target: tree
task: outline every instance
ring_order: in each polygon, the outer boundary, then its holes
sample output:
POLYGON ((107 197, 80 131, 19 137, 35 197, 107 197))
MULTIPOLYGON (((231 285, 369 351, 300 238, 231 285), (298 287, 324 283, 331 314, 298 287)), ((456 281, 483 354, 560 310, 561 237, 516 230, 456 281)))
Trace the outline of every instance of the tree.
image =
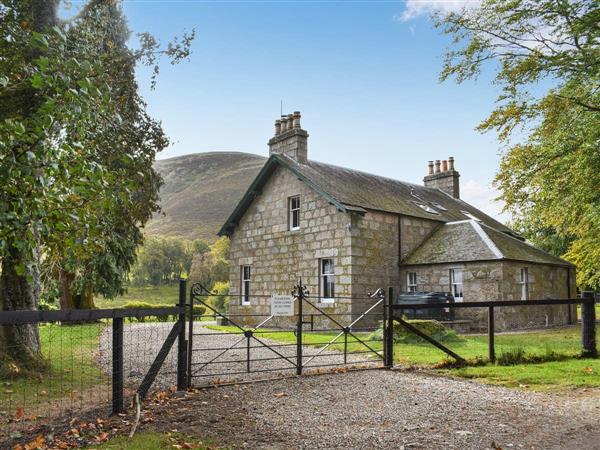
POLYGON ((578 265, 578 281, 581 286, 600 287, 600 69, 600 6, 597 2, 578 0, 484 0, 478 8, 463 9, 459 12, 435 16, 436 24, 453 37, 452 48, 447 51, 441 79, 455 78, 458 83, 478 76, 488 62, 496 73, 495 82, 501 89, 496 108, 477 128, 483 132, 495 130, 504 148, 500 168, 495 181, 507 206, 518 222, 526 224, 533 236, 554 235, 556 240, 549 249, 560 253, 578 265))
MULTIPOLYGON (((229 238, 223 236, 212 245, 210 251, 202 254, 198 254, 194 257, 191 268, 189 277, 190 283, 201 283, 206 289, 211 289, 219 282, 224 283, 229 281, 229 266, 230 242, 229 238)), ((219 286, 222 288, 223 284, 219 286)))
MULTIPOLYGON (((40 295, 38 262, 42 254, 63 273, 63 289, 75 289, 77 294, 89 298, 92 291, 116 292, 120 289, 123 275, 132 263, 136 246, 141 240, 140 228, 156 208, 158 177, 152 170, 153 155, 167 144, 160 126, 147 116, 134 79, 135 63, 156 64, 159 54, 167 54, 175 62, 188 56, 192 35, 162 51, 149 35, 143 34, 141 48, 133 52, 125 47, 127 28, 118 3, 112 0, 91 0, 74 20, 64 22, 57 19, 58 0, 8 0, 0 8, 0 104, 0 171, 3 181, 0 185, 0 252, 2 267, 0 296, 4 309, 36 309, 40 295)), ((0 343, 4 357, 29 368, 42 363, 36 326, 4 327, 0 343)))

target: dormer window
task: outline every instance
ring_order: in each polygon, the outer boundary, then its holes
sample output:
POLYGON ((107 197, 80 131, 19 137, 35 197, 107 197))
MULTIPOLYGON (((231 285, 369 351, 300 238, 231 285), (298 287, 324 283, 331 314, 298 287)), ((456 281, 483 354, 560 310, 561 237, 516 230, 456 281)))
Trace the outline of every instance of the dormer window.
POLYGON ((437 215, 440 213, 437 211, 432 207, 424 203, 416 202, 414 202, 415 204, 425 211, 431 214, 435 214, 437 215))
POLYGON ((293 196, 288 199, 288 218, 289 230, 291 231, 300 229, 300 196, 293 196))
POLYGON ((447 208, 446 208, 440 204, 436 202, 430 202, 431 205, 436 209, 443 211, 447 211, 447 208))

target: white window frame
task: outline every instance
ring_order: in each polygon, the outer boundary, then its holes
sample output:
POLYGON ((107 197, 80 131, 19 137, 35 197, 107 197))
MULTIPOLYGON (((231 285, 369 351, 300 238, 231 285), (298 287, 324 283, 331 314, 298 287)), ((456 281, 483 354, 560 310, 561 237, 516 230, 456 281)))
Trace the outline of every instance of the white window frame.
POLYGON ((250 305, 251 283, 251 275, 252 269, 250 265, 241 265, 241 286, 240 290, 241 296, 240 304, 243 306, 250 305), (247 268, 247 273, 245 272, 247 268))
POLYGON ((288 198, 288 227, 290 231, 294 231, 300 229, 300 196, 296 195, 297 196, 292 196, 288 198), (296 199, 297 201, 297 206, 294 208, 293 204, 296 199), (294 226, 294 218, 296 218, 297 223, 294 226))
POLYGON ((410 292, 417 292, 417 273, 415 272, 407 272, 407 291, 410 292))
POLYGON ((521 300, 529 300, 529 278, 528 267, 524 267, 520 269, 520 280, 519 284, 521 285, 521 300))
POLYGON ((333 303, 335 300, 335 262, 333 258, 323 258, 319 260, 319 291, 320 301, 323 303, 333 303), (329 278, 332 278, 331 284, 332 283, 330 296, 325 296, 325 287, 327 282, 329 278), (325 272, 325 261, 331 261, 331 272, 325 272))
POLYGON ((464 299, 464 272, 462 268, 450 268, 450 282, 451 294, 453 295, 455 302, 462 302, 464 299), (460 290, 461 296, 456 295, 458 285, 460 286, 460 290), (460 273, 460 279, 458 282, 456 279, 456 273, 460 273))

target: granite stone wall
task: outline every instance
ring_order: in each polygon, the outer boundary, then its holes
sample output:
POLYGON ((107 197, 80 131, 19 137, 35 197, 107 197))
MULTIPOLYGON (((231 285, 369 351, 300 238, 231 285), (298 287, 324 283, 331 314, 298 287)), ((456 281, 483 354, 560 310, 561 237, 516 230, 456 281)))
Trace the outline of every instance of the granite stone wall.
MULTIPOLYGON (((570 297, 575 299, 576 291, 574 269, 539 264, 504 261, 493 261, 456 264, 441 264, 430 266, 402 266, 403 291, 407 289, 406 282, 406 273, 417 272, 417 291, 450 292, 450 268, 463 268, 463 283, 464 301, 521 300, 520 268, 527 267, 529 274, 529 299, 568 298, 567 278, 567 272, 571 270, 570 283, 570 297)), ((574 322, 576 316, 575 307, 557 306, 504 307, 495 309, 496 330, 504 330, 563 325, 574 322)), ((471 320, 470 327, 474 332, 484 330, 487 326, 487 308, 455 309, 455 320, 471 320)))
MULTIPOLYGON (((335 293, 336 297, 351 297, 352 291, 351 216, 338 211, 318 194, 308 187, 289 171, 279 168, 271 177, 241 220, 231 237, 230 302, 230 314, 261 314, 265 316, 240 318, 245 324, 258 323, 270 314, 270 297, 273 293, 288 294, 301 277, 310 292, 311 300, 326 312, 340 314, 351 313, 351 303, 349 299, 338 299, 332 304, 322 303, 319 299, 319 259, 324 258, 334 258, 336 276, 335 293), (240 305, 241 265, 252 266, 251 302, 249 306, 240 305), (291 231, 288 225, 288 198, 296 195, 300 195, 300 229, 291 231)), ((305 304, 304 313, 309 315, 312 309, 305 304)))

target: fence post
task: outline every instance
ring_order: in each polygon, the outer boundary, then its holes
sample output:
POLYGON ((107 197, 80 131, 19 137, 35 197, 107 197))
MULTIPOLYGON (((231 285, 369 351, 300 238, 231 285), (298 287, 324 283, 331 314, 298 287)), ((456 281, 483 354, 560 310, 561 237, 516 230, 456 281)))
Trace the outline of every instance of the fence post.
POLYGON ((582 331, 582 343, 583 349, 582 356, 587 357, 598 357, 596 343, 595 328, 596 324, 595 309, 595 303, 594 292, 590 291, 584 291, 582 294, 581 315, 582 331))
POLYGON ((112 403, 112 414, 116 414, 124 412, 124 402, 123 381, 124 375, 123 352, 123 318, 113 318, 112 327, 112 403))
POLYGON ((297 375, 301 375, 302 373, 303 356, 302 355, 302 342, 303 320, 303 303, 305 295, 304 291, 304 287, 302 284, 302 279, 300 279, 299 284, 297 288, 298 292, 298 315, 296 331, 297 345, 296 353, 297 359, 296 365, 297 369, 296 371, 297 375))
POLYGON ((387 320, 386 333, 384 337, 385 341, 386 355, 385 361, 386 367, 391 368, 393 367, 394 350, 393 347, 394 342, 393 337, 394 333, 393 308, 392 310, 393 300, 393 291, 391 288, 387 299, 387 307, 383 308, 387 310, 387 320))
POLYGON ((494 306, 490 306, 488 309, 488 357, 490 362, 495 362, 496 360, 495 354, 494 331, 495 326, 494 321, 494 306))
POLYGON ((192 379, 193 375, 192 370, 193 343, 193 333, 194 311, 193 307, 194 305, 194 289, 193 284, 190 290, 190 294, 188 306, 188 312, 189 316, 188 321, 188 335, 187 340, 186 361, 187 388, 192 388, 192 379))
MULTIPOLYGON (((187 386, 187 357, 186 353, 187 349, 185 320, 186 318, 185 310, 178 315, 178 320, 181 324, 178 339, 177 368, 177 390, 185 390, 187 386)), ((179 279, 179 293, 178 306, 185 309, 186 303, 186 285, 187 283, 185 279, 179 279)))

